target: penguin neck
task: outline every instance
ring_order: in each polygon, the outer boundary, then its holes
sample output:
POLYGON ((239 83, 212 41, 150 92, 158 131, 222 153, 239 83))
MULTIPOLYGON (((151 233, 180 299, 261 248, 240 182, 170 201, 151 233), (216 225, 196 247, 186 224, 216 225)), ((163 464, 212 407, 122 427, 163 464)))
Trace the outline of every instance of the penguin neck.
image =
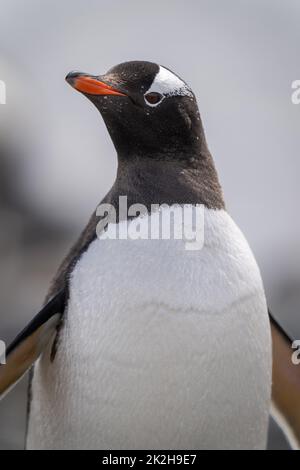
POLYGON ((118 204, 118 196, 127 196, 129 205, 138 203, 146 206, 150 212, 152 204, 202 204, 211 209, 224 209, 225 207, 222 191, 212 157, 207 148, 204 151, 187 155, 182 155, 175 159, 173 155, 158 155, 154 158, 135 156, 128 159, 118 155, 118 167, 116 180, 109 194, 109 199, 114 204, 118 204))

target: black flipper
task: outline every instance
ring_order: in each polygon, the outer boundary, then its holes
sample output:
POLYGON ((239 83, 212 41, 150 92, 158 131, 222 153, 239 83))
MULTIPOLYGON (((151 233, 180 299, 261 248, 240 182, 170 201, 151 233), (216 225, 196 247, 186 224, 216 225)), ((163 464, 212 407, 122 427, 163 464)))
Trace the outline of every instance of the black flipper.
POLYGON ((292 360, 292 355, 295 351, 292 347, 293 343, 292 339, 283 329, 270 313, 273 348, 273 386, 272 390, 273 412, 273 416, 286 434, 290 442, 294 448, 300 449, 300 365, 295 365, 292 360))
POLYGON ((45 305, 42 309, 15 339, 6 350, 6 364, 0 365, 0 400, 16 384, 31 367, 50 342, 54 340, 59 325, 65 309, 66 297, 66 290, 62 290, 45 305))

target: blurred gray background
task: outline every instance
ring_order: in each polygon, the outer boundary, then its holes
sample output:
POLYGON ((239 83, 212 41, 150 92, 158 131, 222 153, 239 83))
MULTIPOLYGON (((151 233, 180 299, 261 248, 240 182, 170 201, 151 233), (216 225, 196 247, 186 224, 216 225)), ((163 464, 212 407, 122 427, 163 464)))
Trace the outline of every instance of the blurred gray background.
MULTIPOLYGON (((1 221, 0 244, 0 289, 1 301, 0 338, 9 342, 38 310, 46 293, 49 282, 66 250, 76 238, 92 211, 113 182, 116 168, 116 156, 107 132, 96 109, 83 97, 73 91, 64 81, 66 73, 74 69, 99 74, 120 62, 137 59, 154 61, 172 69, 185 79, 196 93, 208 140, 224 189, 228 209, 249 240, 261 268, 270 307, 288 331, 295 337, 300 338, 299 307, 300 303, 299 196, 299 139, 300 107, 291 103, 291 82, 300 78, 299 55, 300 33, 300 4, 298 0, 197 0, 183 1, 51 0, 0 0, 0 79, 7 83, 7 105, 0 105, 0 211, 1 221)), ((26 378, 0 405, 0 449, 18 449, 23 447, 26 399, 26 378)), ((288 448, 279 430, 272 423, 268 447, 276 449, 288 448)))

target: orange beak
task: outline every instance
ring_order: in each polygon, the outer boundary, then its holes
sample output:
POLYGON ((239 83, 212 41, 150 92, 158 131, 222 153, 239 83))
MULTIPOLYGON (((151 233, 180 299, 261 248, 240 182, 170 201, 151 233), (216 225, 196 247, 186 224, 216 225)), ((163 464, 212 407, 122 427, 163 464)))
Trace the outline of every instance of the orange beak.
POLYGON ((96 95, 108 95, 127 96, 121 92, 109 85, 103 82, 92 76, 87 75, 76 72, 72 72, 67 75, 66 80, 70 85, 78 91, 85 94, 96 95))

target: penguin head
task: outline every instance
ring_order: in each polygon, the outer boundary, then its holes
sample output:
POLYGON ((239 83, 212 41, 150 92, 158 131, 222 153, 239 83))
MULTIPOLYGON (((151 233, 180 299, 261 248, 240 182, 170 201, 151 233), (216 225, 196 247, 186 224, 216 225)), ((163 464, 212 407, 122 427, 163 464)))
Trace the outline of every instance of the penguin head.
POLYGON ((120 64, 112 68, 105 74, 96 76, 78 72, 72 72, 67 75, 66 79, 69 84, 88 98, 99 110, 105 122, 119 156, 124 158, 145 157, 160 159, 183 158, 197 154, 205 141, 201 122, 195 97, 191 89, 181 78, 165 67, 150 62, 140 61, 133 61, 120 64))

